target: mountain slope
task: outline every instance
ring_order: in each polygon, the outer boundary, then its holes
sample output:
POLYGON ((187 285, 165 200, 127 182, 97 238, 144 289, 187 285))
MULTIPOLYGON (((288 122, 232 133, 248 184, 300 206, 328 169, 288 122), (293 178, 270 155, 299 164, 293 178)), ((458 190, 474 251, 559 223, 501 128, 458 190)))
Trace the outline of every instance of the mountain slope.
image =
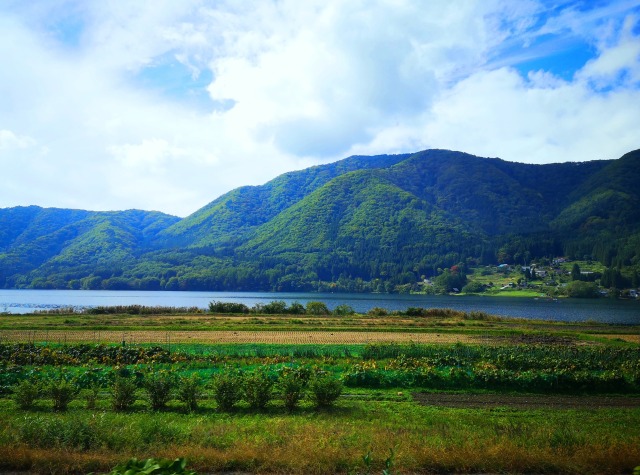
POLYGON ((549 230, 548 223, 563 207, 568 193, 580 186, 587 178, 604 167, 606 162, 588 162, 580 165, 566 164, 531 165, 508 162, 494 158, 482 158, 462 153, 443 150, 429 150, 417 154, 387 170, 389 179, 405 189, 430 202, 439 209, 459 217, 471 226, 486 233, 496 235, 514 233, 526 233, 549 230))
POLYGON ((159 234, 158 245, 204 247, 214 245, 232 245, 240 243, 245 233, 268 221, 307 195, 336 177, 355 170, 387 167, 405 159, 409 155, 381 155, 371 157, 353 156, 338 162, 314 167, 299 171, 286 173, 261 186, 255 187, 241 187, 222 196, 159 234))
POLYGON ((0 209, 0 285, 22 287, 200 290, 322 290, 385 291, 438 273, 440 269, 460 263, 528 262, 532 258, 551 257, 563 254, 598 259, 607 265, 640 268, 640 151, 631 152, 618 160, 540 165, 528 165, 444 150, 428 150, 414 154, 368 157, 351 157, 335 163, 284 174, 262 186, 242 187, 227 193, 185 219, 140 211, 100 213, 76 210, 44 210, 36 207, 0 209))
POLYGON ((4 245, 0 254, 0 280, 9 279, 4 285, 11 285, 26 278, 29 273, 38 269, 32 277, 46 280, 50 276, 66 269, 74 269, 70 276, 65 274, 57 279, 57 286, 75 276, 91 274, 100 266, 115 269, 121 268, 128 261, 132 261, 142 250, 146 242, 157 234, 157 232, 176 222, 179 218, 160 213, 134 210, 119 212, 93 212, 74 210, 44 209, 35 207, 0 210, 0 222, 7 226, 3 240, 4 245), (20 223, 12 227, 11 223, 20 223))

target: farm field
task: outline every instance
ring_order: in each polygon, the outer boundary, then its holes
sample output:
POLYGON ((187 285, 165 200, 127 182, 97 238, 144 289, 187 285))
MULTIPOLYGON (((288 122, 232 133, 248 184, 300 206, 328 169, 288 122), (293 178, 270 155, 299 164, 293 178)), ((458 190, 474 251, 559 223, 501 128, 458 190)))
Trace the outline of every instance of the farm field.
POLYGON ((40 473, 101 473, 130 458, 188 458, 188 468, 203 473, 437 473, 631 473, 640 463, 640 351, 638 327, 522 321, 434 310, 427 316, 374 316, 324 317, 197 315, 47 315, 1 316, 0 334, 0 470, 40 473), (121 324, 112 330, 101 329, 107 317, 121 324), (192 323, 180 330, 166 322, 174 320, 192 323), (286 321, 283 327, 255 321, 286 321), (64 320, 75 321, 64 329, 64 320))

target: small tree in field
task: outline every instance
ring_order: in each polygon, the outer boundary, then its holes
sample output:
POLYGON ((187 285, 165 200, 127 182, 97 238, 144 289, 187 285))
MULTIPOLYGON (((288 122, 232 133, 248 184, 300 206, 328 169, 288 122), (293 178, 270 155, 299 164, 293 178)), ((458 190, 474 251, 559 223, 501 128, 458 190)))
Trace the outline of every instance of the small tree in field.
POLYGON ((137 387, 135 381, 131 378, 121 376, 117 376, 114 381, 112 388, 112 404, 115 411, 124 411, 129 409, 134 403, 136 399, 136 395, 137 387))
POLYGON ((27 409, 32 409, 36 401, 40 395, 40 387, 39 385, 28 380, 24 380, 13 387, 13 398, 20 409, 29 410, 27 409))
POLYGON ((51 381, 46 387, 45 391, 53 401, 53 407, 54 411, 62 412, 66 411, 69 403, 75 398, 79 391, 75 384, 74 384, 61 378, 60 379, 51 381))
POLYGON ((250 374, 246 375, 243 382, 244 390, 244 396, 246 401, 252 409, 263 410, 272 398, 273 394, 273 382, 267 373, 263 370, 259 369, 250 374))
POLYGON ((294 371, 290 371, 281 376, 278 382, 278 389, 283 401, 285 408, 290 412, 294 410, 298 405, 304 394, 305 387, 307 382, 301 375, 299 372, 294 371))
POLYGON ((213 396, 220 410, 225 411, 232 411, 234 407, 242 398, 243 383, 242 376, 239 372, 230 370, 224 370, 224 371, 214 376, 211 384, 213 391, 213 396))
POLYGON ((353 315, 355 314, 355 310, 349 305, 345 304, 341 304, 341 305, 336 306, 333 312, 334 315, 343 316, 348 316, 353 315))
POLYGON ((146 375, 143 383, 151 406, 153 410, 160 410, 166 407, 167 402, 171 400, 173 390, 176 384, 175 376, 173 374, 163 370, 164 371, 151 372, 146 375))
POLYGON ((198 401, 201 397, 202 393, 202 381, 198 374, 192 374, 194 375, 181 377, 177 385, 177 396, 178 400, 184 403, 187 411, 196 411, 198 406, 198 401))
POLYGON ((326 408, 332 406, 342 393, 343 385, 341 381, 329 375, 316 375, 309 383, 310 396, 317 408, 326 408))
POLYGON ((327 306, 323 302, 311 301, 306 304, 306 313, 310 315, 329 315, 330 312, 327 306))

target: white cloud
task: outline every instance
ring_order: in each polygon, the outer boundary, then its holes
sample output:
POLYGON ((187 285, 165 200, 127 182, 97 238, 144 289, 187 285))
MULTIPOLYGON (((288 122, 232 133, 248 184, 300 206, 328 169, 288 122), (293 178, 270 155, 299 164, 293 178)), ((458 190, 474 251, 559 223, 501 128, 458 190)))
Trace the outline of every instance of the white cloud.
POLYGON ((506 68, 473 75, 446 93, 434 107, 435 119, 426 123, 425 140, 435 147, 471 150, 480 155, 501 157, 516 161, 535 163, 616 158, 638 146, 637 137, 632 132, 634 123, 640 121, 640 111, 625 106, 626 103, 640 103, 640 91, 624 90, 603 97, 596 94, 586 85, 536 78, 531 82, 522 79, 516 71, 506 68))
POLYGON ((0 190, 0 206, 34 204, 95 209, 144 208, 186 215, 230 189, 247 184, 259 184, 283 172, 360 153, 408 152, 436 146, 527 162, 613 158, 637 146, 639 49, 634 2, 615 2, 584 12, 570 3, 568 8, 550 12, 539 1, 413 1, 407 0, 214 1, 79 2, 65 1, 10 2, 0 9, 0 61, 8 66, 0 77, 0 156, 3 186, 0 190), (533 71, 525 78, 509 66, 524 57, 538 55, 576 37, 593 45, 596 56, 567 82, 548 71, 533 71), (142 73, 163 75, 162 68, 152 69, 169 60, 184 65, 193 84, 170 84, 164 89, 202 87, 197 79, 213 76, 206 90, 215 103, 197 106, 134 79, 142 73), (545 34, 559 37, 534 51, 521 50, 545 34))
POLYGON ((615 85, 622 86, 640 86, 640 39, 631 32, 633 28, 638 22, 638 18, 630 15, 625 21, 616 43, 603 49, 598 57, 588 62, 577 75, 578 79, 589 81, 598 88, 607 88, 615 85))
POLYGON ((23 136, 17 135, 13 132, 9 130, 0 130, 0 151, 8 151, 18 149, 25 149, 36 145, 36 141, 32 138, 28 136, 23 136))

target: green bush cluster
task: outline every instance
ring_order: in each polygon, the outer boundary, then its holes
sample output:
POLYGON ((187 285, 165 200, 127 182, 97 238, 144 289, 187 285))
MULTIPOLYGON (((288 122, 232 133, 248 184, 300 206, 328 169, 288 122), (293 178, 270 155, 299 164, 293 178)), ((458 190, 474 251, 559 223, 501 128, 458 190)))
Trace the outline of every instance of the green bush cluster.
POLYGON ((636 392, 640 387, 637 379, 633 380, 616 371, 602 371, 598 372, 561 370, 557 371, 518 371, 493 369, 465 369, 457 367, 448 367, 437 369, 429 366, 410 369, 390 369, 364 368, 355 364, 351 369, 343 374, 344 384, 349 387, 372 388, 426 388, 449 389, 503 389, 530 392, 557 392, 622 393, 636 392))
MULTIPOLYGON (((114 411, 128 411, 141 396, 147 401, 151 410, 158 411, 163 410, 171 400, 179 400, 187 411, 196 411, 206 386, 220 411, 233 411, 242 400, 253 410, 263 411, 276 396, 283 401, 286 409, 292 411, 306 394, 317 407, 327 407, 333 405, 342 392, 342 382, 326 373, 316 372, 307 367, 282 367, 278 373, 270 374, 263 368, 244 372, 234 368, 225 368, 214 374, 207 385, 197 373, 186 376, 179 376, 166 370, 148 371, 141 376, 128 370, 122 370, 117 373, 108 387, 111 406, 114 411)), ((95 408, 100 394, 100 386, 96 385, 82 391, 77 378, 71 379, 55 379, 46 384, 25 379, 12 386, 12 397, 20 409, 31 410, 39 399, 51 399, 54 411, 65 411, 69 403, 80 394, 86 398, 87 408, 95 408)))
POLYGON ((293 411, 306 394, 316 407, 321 408, 332 406, 341 394, 342 388, 342 382, 338 379, 325 373, 315 373, 307 367, 301 367, 295 368, 283 367, 278 376, 271 376, 263 369, 258 369, 251 372, 244 373, 231 369, 223 371, 214 377, 212 385, 214 398, 219 408, 224 411, 232 411, 239 402, 245 401, 252 410, 263 410, 276 395, 280 397, 288 411, 293 411))
POLYGON ((305 306, 298 302, 294 302, 288 305, 283 301, 273 301, 266 304, 259 303, 251 307, 241 303, 216 301, 209 302, 209 312, 219 314, 246 314, 250 313, 255 314, 278 315, 327 315, 334 314, 339 316, 352 315, 356 311, 350 306, 345 304, 338 305, 332 313, 324 302, 311 301, 305 306))

